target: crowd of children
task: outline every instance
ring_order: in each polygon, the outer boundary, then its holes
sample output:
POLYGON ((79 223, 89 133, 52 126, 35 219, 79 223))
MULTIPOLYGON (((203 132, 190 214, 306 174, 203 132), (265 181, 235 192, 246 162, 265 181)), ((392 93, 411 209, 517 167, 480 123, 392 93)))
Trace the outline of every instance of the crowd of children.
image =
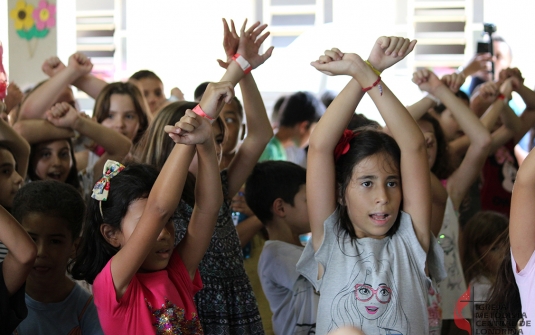
POLYGON ((519 164, 514 152, 515 145, 535 123, 535 92, 525 86, 521 71, 504 66, 497 69, 496 78, 481 76, 491 56, 479 54, 463 71, 439 77, 429 69, 418 69, 412 80, 426 95, 411 106, 403 106, 380 76, 414 50, 416 42, 402 37, 379 37, 367 57, 332 48, 310 65, 329 76, 349 76, 347 86, 336 96, 326 96, 323 103, 312 93, 300 92, 278 99, 271 123, 252 73, 270 57, 274 48, 258 53, 268 34, 265 24, 244 22, 239 31, 223 19, 225 60, 217 60, 226 72, 219 82, 202 83, 195 92, 195 102, 186 101, 178 87, 167 100, 160 77, 148 70, 137 71, 127 82, 107 83, 91 75, 92 61, 80 52, 72 55, 65 66, 56 56, 45 60, 42 69, 50 77, 22 95, 14 83, 2 94, 0 130, 0 335, 5 334, 307 334, 463 334, 467 333, 534 334, 535 225, 530 207, 535 201, 535 153, 519 164), (383 127, 355 111, 364 95, 369 95, 387 126, 383 127), (71 84, 96 99, 92 118, 77 110, 71 84), (526 110, 518 117, 508 104, 516 91, 526 103, 526 110), (470 97, 459 89, 470 75, 475 88, 470 97), (235 85, 240 84, 243 103, 234 96, 235 85), (502 312, 482 314, 478 310, 502 312))

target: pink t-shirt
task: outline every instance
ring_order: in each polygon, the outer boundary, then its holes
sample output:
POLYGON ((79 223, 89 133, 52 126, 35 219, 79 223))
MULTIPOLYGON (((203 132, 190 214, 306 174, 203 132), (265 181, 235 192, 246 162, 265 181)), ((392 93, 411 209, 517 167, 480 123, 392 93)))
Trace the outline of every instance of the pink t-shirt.
POLYGON ((515 278, 520 294, 522 308, 522 312, 525 317, 525 322, 530 322, 523 327, 522 328, 522 334, 527 335, 535 335, 535 260, 535 251, 531 256, 525 267, 521 271, 517 272, 517 265, 512 252, 511 253, 512 265, 515 278))
POLYGON ((124 295, 117 302, 111 271, 111 259, 95 279, 93 286, 94 302, 97 308, 100 323, 105 334, 167 334, 171 333, 192 334, 203 334, 200 321, 194 303, 193 296, 203 287, 198 270, 193 281, 192 281, 178 253, 175 250, 166 269, 160 271, 148 273, 137 273, 132 279, 124 295))

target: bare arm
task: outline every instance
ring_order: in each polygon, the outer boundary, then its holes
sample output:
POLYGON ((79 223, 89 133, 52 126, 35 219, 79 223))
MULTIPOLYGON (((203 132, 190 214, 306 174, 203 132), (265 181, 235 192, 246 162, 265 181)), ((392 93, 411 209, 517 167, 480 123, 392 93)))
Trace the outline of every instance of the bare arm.
POLYGON ((517 174, 512 196, 510 218, 509 232, 511 249, 516 262, 518 271, 522 270, 527 264, 535 249, 535 217, 532 212, 533 205, 535 202, 535 155, 532 151, 524 161, 517 174))
POLYGON ((214 141, 211 139, 202 144, 197 144, 198 162, 198 171, 195 189, 195 204, 185 237, 180 242, 177 249, 189 273, 192 280, 199 265, 210 243, 223 199, 221 182, 218 164, 215 149, 214 141))
POLYGON ((24 181, 27 172, 29 160, 30 150, 30 146, 28 142, 18 133, 2 119, 0 119, 0 142, 11 150, 16 162, 16 167, 17 171, 24 181))
POLYGON ((55 105, 47 115, 49 121, 58 127, 70 129, 77 131, 81 134, 91 139, 103 147, 105 152, 94 165, 93 172, 93 181, 98 180, 102 174, 101 172, 104 166, 105 162, 109 159, 121 162, 128 154, 132 145, 131 141, 125 136, 118 132, 104 126, 88 118, 82 117, 78 111, 68 104, 63 102, 55 105))
POLYGON ((33 266, 37 253, 37 248, 35 244, 27 233, 23 228, 4 208, 0 206, 0 238, 9 251, 4 260, 2 268, 2 273, 7 290, 10 296, 17 292, 24 283, 33 266))
POLYGON ((244 108, 247 122, 247 128, 248 132, 246 137, 228 168, 229 190, 229 198, 238 192, 251 172, 267 144, 273 135, 273 131, 270 122, 268 118, 262 98, 252 75, 248 73, 240 82, 244 104, 244 108))
POLYGON ((74 132, 70 129, 63 128, 59 128, 55 126, 46 120, 32 119, 27 120, 19 121, 13 125, 13 129, 25 139, 30 145, 41 142, 54 140, 59 139, 70 138, 74 136, 74 132))
POLYGON ((23 102, 20 111, 19 120, 30 119, 41 119, 45 118, 45 112, 55 104, 63 91, 67 87, 80 77, 90 72, 93 65, 87 58, 81 54, 75 53, 69 59, 68 66, 60 71, 33 91, 23 102))
POLYGON ((98 78, 91 74, 87 74, 79 78, 73 82, 74 86, 88 94, 88 95, 94 99, 96 99, 102 90, 108 83, 98 78))

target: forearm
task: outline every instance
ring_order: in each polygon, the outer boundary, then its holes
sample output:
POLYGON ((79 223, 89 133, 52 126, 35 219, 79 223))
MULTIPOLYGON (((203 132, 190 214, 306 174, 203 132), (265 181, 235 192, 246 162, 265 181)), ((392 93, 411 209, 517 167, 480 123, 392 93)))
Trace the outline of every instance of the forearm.
POLYGON ((9 251, 3 262, 2 269, 5 285, 10 296, 17 292, 23 284, 33 265, 37 254, 37 247, 28 234, 22 227, 4 208, 0 206, 0 238, 9 251))
POLYGON ((501 114, 501 119, 504 125, 515 133, 519 133, 521 131, 522 127, 521 121, 520 119, 510 107, 506 102, 505 104, 501 114))
POLYGON ((236 86, 244 76, 244 73, 240 66, 234 61, 231 61, 224 75, 221 79, 220 81, 227 81, 231 82, 234 86, 236 86))
POLYGON ((70 138, 74 136, 74 132, 70 129, 64 128, 60 128, 56 127, 46 120, 32 119, 27 120, 19 121, 12 128, 25 139, 30 145, 32 144, 59 139, 70 138))
POLYGON ((432 92, 452 113, 460 127, 469 138, 472 144, 485 143, 489 141, 490 134, 477 117, 460 99, 456 97, 450 89, 444 85, 440 85, 432 92))
POLYGON ((349 123, 354 113, 356 108, 364 95, 362 91, 362 86, 353 78, 332 102, 324 114, 311 134, 309 144, 309 150, 318 150, 332 152, 336 146, 342 133, 349 123), (337 133, 337 137, 332 135, 337 133))
POLYGON ((108 83, 90 74, 81 77, 74 81, 73 85, 86 93, 94 99, 97 99, 98 95, 107 84, 108 83))
POLYGON ((496 99, 487 109, 483 115, 481 116, 480 121, 486 129, 490 130, 494 127, 499 116, 506 104, 506 101, 503 99, 496 99))
POLYGON ((197 145, 198 170, 195 191, 195 207, 200 213, 213 214, 217 216, 223 200, 221 181, 218 164, 213 141, 209 139, 206 143, 197 145))
POLYGON ((242 93, 245 113, 247 122, 247 138, 252 138, 256 142, 267 144, 273 135, 273 131, 262 98, 252 74, 246 74, 240 82, 240 88, 242 93))
POLYGON ((83 135, 89 138, 104 148, 106 153, 111 156, 125 157, 131 149, 132 143, 127 137, 112 129, 107 128, 92 120, 83 117, 79 117, 74 124, 73 129, 83 135))
POLYGON ((425 97, 420 100, 414 104, 407 107, 407 109, 412 116, 415 120, 419 120, 424 114, 428 112, 428 110, 436 105, 435 101, 428 97, 425 97))
POLYGON ((30 152, 30 147, 29 143, 10 126, 4 121, 5 120, 0 119, 0 142, 9 148, 10 148, 17 164, 17 171, 22 178, 24 179, 26 175, 27 171, 30 152))
POLYGON ((517 92, 521 97, 526 105, 526 109, 535 109, 535 92, 524 85, 521 85, 517 91, 517 92))
POLYGON ((251 216, 239 223, 236 228, 240 242, 240 246, 243 248, 250 242, 255 235, 257 233, 261 230, 263 226, 261 221, 255 216, 251 216))
POLYGON ((29 94, 22 104, 19 117, 19 120, 30 119, 43 119, 46 111, 52 107, 52 106, 57 100, 65 88, 69 86, 77 77, 77 73, 68 68, 66 68, 53 77, 49 79, 29 94))

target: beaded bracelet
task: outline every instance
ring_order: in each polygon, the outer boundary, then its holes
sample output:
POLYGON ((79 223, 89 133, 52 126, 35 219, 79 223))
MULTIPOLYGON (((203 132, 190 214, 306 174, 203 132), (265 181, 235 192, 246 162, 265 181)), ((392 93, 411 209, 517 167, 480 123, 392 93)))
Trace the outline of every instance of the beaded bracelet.
POLYGON ((378 86, 380 93, 381 97, 383 93, 383 90, 381 84, 380 86, 381 78, 379 75, 377 79, 371 86, 364 88, 362 88, 362 92, 366 92, 370 91, 373 87, 378 86))

